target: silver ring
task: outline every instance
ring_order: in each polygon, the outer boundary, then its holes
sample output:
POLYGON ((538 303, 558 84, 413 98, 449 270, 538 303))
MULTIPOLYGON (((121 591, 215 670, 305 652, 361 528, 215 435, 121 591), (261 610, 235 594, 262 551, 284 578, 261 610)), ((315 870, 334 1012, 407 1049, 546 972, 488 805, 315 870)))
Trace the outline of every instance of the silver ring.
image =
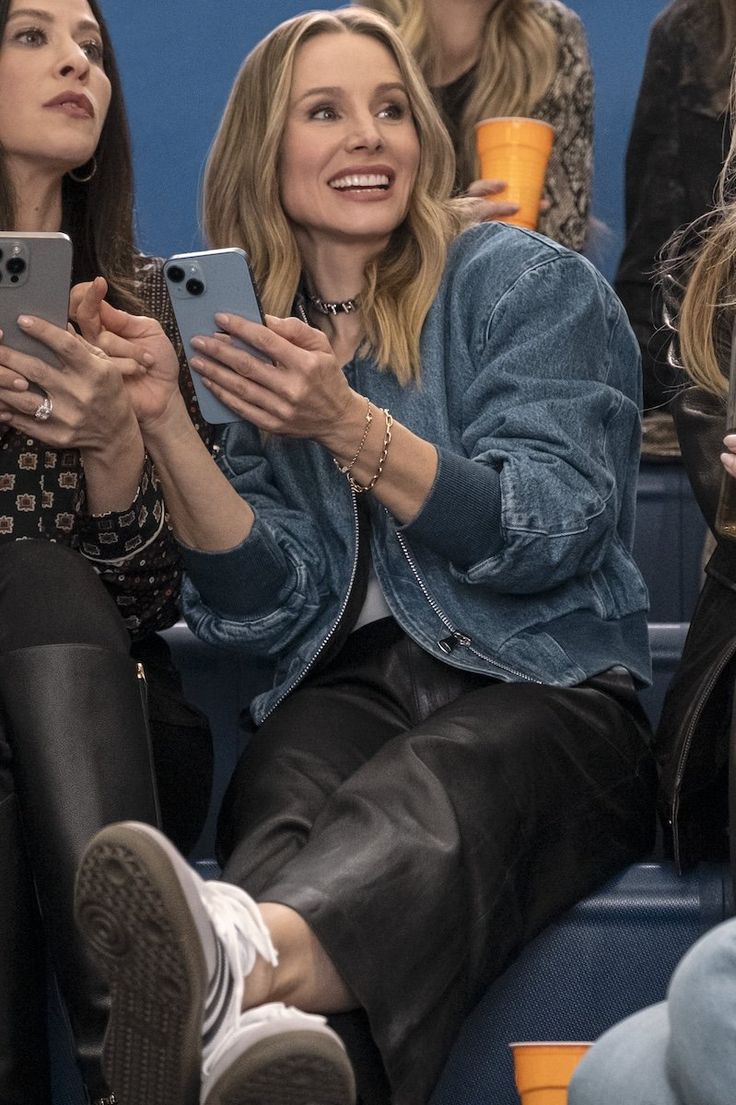
POLYGON ((34 413, 34 418, 40 421, 47 421, 51 416, 53 412, 53 402, 50 396, 46 395, 37 408, 34 413))

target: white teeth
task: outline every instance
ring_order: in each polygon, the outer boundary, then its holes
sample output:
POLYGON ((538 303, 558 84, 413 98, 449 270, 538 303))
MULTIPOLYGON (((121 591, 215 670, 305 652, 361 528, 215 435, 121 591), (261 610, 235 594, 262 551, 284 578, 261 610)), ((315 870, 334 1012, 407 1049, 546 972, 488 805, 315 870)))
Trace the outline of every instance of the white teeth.
POLYGON ((330 186, 337 189, 344 189, 360 187, 365 187, 369 188, 378 187, 388 187, 390 182, 388 176, 384 174, 361 174, 359 175, 351 175, 334 179, 329 182, 330 186))

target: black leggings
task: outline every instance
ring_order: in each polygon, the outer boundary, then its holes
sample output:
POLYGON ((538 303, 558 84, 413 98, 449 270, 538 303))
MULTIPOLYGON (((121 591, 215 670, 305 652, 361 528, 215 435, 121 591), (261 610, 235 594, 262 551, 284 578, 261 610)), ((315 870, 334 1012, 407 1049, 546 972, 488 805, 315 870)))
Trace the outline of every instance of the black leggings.
MULTIPOLYGON (((355 632, 336 659, 289 697, 255 734, 233 777, 221 815, 219 842, 225 877, 260 899, 289 905, 308 921, 366 1014, 390 1084, 394 1105, 425 1105, 462 1021, 485 989, 523 945, 549 921, 652 846, 654 830, 654 774, 648 725, 626 681, 610 677, 613 694, 592 682, 576 688, 504 683, 449 667, 423 652, 389 619, 355 632)), ((365 1102, 381 1098, 360 1086, 365 1102)))

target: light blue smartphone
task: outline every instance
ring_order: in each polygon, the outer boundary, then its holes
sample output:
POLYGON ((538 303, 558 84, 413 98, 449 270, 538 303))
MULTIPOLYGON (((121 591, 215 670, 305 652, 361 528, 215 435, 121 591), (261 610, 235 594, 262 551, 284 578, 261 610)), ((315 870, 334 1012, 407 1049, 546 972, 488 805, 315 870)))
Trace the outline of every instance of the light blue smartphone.
MULTIPOLYGON (((164 264, 164 274, 174 314, 181 337, 202 416, 212 425, 238 421, 241 417, 212 394, 203 383, 201 375, 191 368, 191 359, 198 353, 191 345, 192 338, 198 335, 209 335, 216 331, 215 313, 222 312, 238 315, 255 322, 263 322, 263 313, 247 255, 242 249, 234 247, 173 255, 164 264)), ((268 358, 256 349, 236 340, 234 342, 269 364, 268 358)))
MULTIPOLYGON (((19 314, 34 315, 65 330, 68 322, 70 286, 72 263, 72 242, 66 234, 53 232, 0 232, 0 327, 3 332, 3 342, 10 348, 41 359, 47 363, 58 366, 58 360, 47 346, 21 329, 17 323, 19 314)), ((43 393, 37 385, 31 384, 31 390, 43 393)))

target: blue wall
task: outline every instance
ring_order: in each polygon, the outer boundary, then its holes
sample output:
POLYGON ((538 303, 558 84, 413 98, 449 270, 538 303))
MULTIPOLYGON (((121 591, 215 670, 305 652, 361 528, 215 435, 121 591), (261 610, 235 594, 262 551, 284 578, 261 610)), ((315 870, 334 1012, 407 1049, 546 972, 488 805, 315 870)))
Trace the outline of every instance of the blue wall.
MULTIPOLYGON (((142 248, 163 255, 200 245, 196 206, 201 169, 231 83, 245 54, 274 24, 304 9, 305 3, 298 0, 183 0, 102 0, 120 61, 130 115, 136 162, 138 227, 142 248)), ((623 214, 623 158, 645 50, 649 24, 666 3, 657 0, 567 0, 584 21, 588 33, 596 80, 596 169, 593 211, 608 229, 595 246, 593 258, 610 277, 622 246, 623 214)), ((339 5, 321 0, 325 8, 339 5)))

